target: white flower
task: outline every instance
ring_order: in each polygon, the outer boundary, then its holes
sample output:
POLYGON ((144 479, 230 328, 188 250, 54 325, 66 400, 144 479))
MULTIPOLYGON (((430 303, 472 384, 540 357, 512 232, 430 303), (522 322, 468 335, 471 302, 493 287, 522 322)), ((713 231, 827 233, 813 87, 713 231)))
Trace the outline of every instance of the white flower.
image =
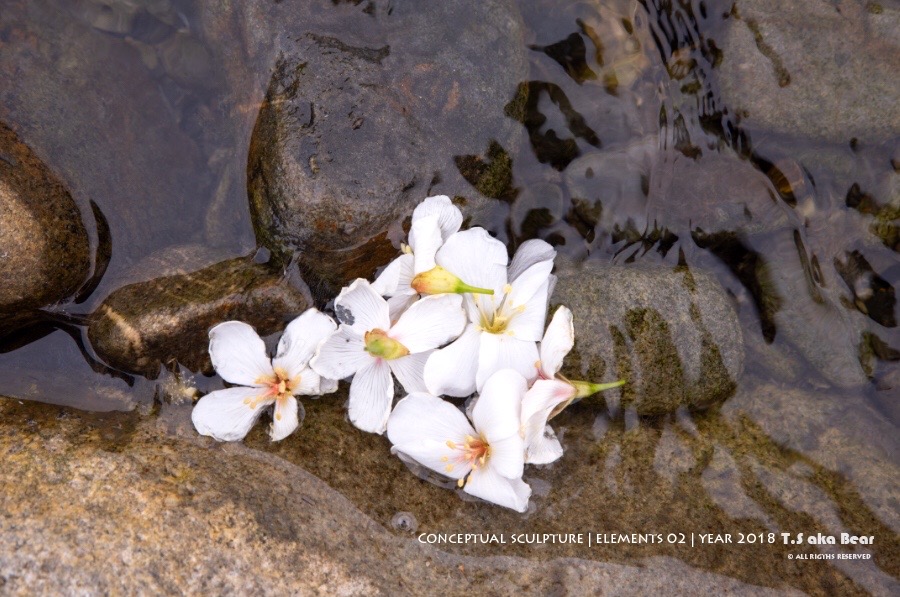
POLYGON ((425 393, 412 393, 398 403, 388 422, 387 435, 393 446, 392 451, 402 453, 431 469, 457 480, 460 487, 473 496, 522 512, 527 509, 532 489, 522 479, 524 464, 524 443, 519 431, 520 405, 527 386, 524 378, 514 370, 505 369, 494 374, 485 384, 482 392, 471 411, 472 425, 460 410, 444 400, 425 393))
POLYGON ((375 292, 366 280, 358 279, 340 293, 335 302, 335 311, 341 324, 333 335, 320 345, 311 365, 319 374, 329 378, 342 379, 354 374, 349 395, 349 416, 352 423, 364 431, 383 433, 390 413, 394 394, 392 371, 407 392, 426 391, 422 372, 426 361, 434 349, 457 337, 465 325, 465 315, 461 307, 461 297, 457 295, 430 296, 418 301, 408 308, 392 327, 387 302, 375 292))
POLYGON ((513 368, 530 381, 537 377, 536 362, 538 358, 537 342, 542 336, 548 301, 555 279, 551 272, 556 253, 549 244, 540 240, 530 240, 522 244, 507 269, 508 258, 505 246, 480 227, 451 235, 436 255, 437 264, 472 285, 495 290, 493 295, 465 295, 464 300, 469 322, 460 338, 445 348, 434 353, 425 367, 425 380, 429 392, 435 395, 466 396, 483 387, 487 378, 500 369, 513 368))
POLYGON ((582 398, 603 390, 622 385, 625 381, 620 381, 604 384, 568 380, 559 375, 564 357, 569 353, 574 345, 574 331, 572 311, 561 305, 555 313, 540 343, 539 377, 527 392, 522 404, 522 430, 525 438, 526 464, 545 464, 555 461, 562 455, 563 451, 554 431, 547 423, 577 398, 582 398))
POLYGON ((447 238, 459 230, 463 220, 460 210, 452 204, 448 196, 441 195, 426 198, 414 209, 409 236, 409 245, 403 245, 403 255, 390 262, 372 284, 373 289, 380 295, 388 297, 391 321, 395 321, 404 310, 418 297, 418 292, 410 286, 413 279, 417 274, 433 269, 435 265, 435 254, 447 238))
POLYGON ((200 399, 192 413, 192 420, 198 432, 221 441, 236 441, 245 437, 265 408, 274 403, 274 414, 270 434, 272 441, 284 439, 299 426, 299 406, 295 395, 318 395, 333 392, 337 389, 337 382, 332 378, 326 380, 307 366, 319 343, 335 330, 336 325, 332 319, 315 309, 309 309, 289 324, 279 342, 275 358, 270 361, 263 341, 249 324, 232 320, 211 328, 209 351, 214 368, 224 381, 238 386, 212 392, 200 399))

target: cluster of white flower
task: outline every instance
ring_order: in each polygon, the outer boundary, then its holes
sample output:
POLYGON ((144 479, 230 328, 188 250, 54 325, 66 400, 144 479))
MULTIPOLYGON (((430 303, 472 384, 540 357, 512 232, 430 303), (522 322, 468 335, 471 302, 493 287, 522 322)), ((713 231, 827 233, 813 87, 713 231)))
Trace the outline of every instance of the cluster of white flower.
POLYGON ((575 343, 571 310, 560 306, 544 333, 546 312, 556 278, 551 273, 556 252, 543 240, 531 240, 522 244, 509 264, 506 247, 480 227, 461 231, 462 214, 445 195, 426 198, 414 211, 408 244, 372 283, 360 278, 342 290, 333 307, 339 323, 313 308, 289 324, 270 362, 263 342, 248 324, 227 321, 210 330, 210 354, 217 373, 234 387, 210 393, 200 400, 192 413, 196 430, 224 442, 243 439, 266 406, 274 404, 271 439, 282 440, 299 426, 297 395, 319 395, 336 391, 338 380, 353 376, 349 393, 349 419, 363 431, 387 435, 396 452, 455 480, 470 495, 522 512, 526 510, 532 489, 522 480, 524 464, 547 464, 562 456, 562 448, 548 421, 575 400, 625 382, 601 384, 568 380, 559 375, 563 359, 575 343), (466 397, 478 392, 468 418, 461 409, 438 396, 466 397), (408 394, 394 406, 394 376, 408 394))

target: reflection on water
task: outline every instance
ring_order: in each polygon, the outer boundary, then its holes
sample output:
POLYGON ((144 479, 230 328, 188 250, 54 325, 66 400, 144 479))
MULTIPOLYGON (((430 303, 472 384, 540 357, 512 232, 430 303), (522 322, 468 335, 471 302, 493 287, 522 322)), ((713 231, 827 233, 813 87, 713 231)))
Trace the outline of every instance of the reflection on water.
MULTIPOLYGON (((527 56, 527 74, 496 112, 520 127, 521 143, 480 138, 484 154, 445 156, 456 171, 434 174, 435 187, 459 175, 489 201, 476 219, 513 248, 528 238, 544 238, 566 256, 636 267, 659 264, 711 271, 735 301, 743 331, 747 370, 733 399, 708 411, 645 420, 606 404, 578 404, 557 419, 566 455, 556 465, 530 470, 536 508, 524 517, 473 503, 419 481, 389 454, 384 439, 360 434, 345 423, 340 399, 313 402, 301 432, 282 444, 270 445, 258 427, 247 443, 299 463, 335 487, 387 527, 401 511, 422 531, 782 533, 876 535, 872 561, 834 566, 788 560, 789 545, 720 545, 691 550, 668 545, 507 549, 538 558, 565 556, 631 561, 647 555, 666 555, 752 583, 823 593, 886 592, 900 572, 896 494, 900 338, 895 290, 900 278, 900 178, 897 148, 875 136, 834 140, 821 135, 813 122, 807 134, 763 126, 723 100, 723 67, 746 32, 770 62, 779 86, 802 85, 764 39, 765 23, 732 2, 582 1, 518 2, 521 51, 527 56)), ((265 317, 273 332, 310 294, 291 263, 256 248, 244 180, 250 137, 277 55, 244 20, 271 18, 262 3, 225 14, 189 1, 7 0, 0 15, 0 120, 14 129, 69 189, 90 229, 91 273, 86 292, 22 320, 0 340, 0 394, 94 410, 149 410, 187 375, 204 392, 221 386, 197 360, 192 375, 156 343, 150 366, 99 354, 87 331, 101 313, 132 351, 148 344, 148 335, 129 336, 143 309, 129 297, 175 297, 179 310, 165 308, 155 337, 171 338, 179 317, 233 313, 245 278, 288 305, 265 317), (248 264, 216 286, 201 274, 235 269, 225 262, 248 264), (213 307, 182 306, 203 294, 213 307)), ((379 3, 321 3, 323 33, 363 11, 374 24, 409 17, 379 3)), ((354 31, 353 43, 381 49, 396 40, 354 31)), ((453 110, 452 85, 438 104, 426 109, 453 110)), ((415 94, 427 94, 426 78, 417 79, 415 94)), ((452 548, 479 554, 497 553, 468 546, 452 548)), ((314 175, 325 155, 307 163, 314 175)), ((397 238, 396 222, 381 237, 397 238)), ((187 404, 166 407, 187 416, 187 404)), ((369 124, 354 118, 351 131, 369 124)))

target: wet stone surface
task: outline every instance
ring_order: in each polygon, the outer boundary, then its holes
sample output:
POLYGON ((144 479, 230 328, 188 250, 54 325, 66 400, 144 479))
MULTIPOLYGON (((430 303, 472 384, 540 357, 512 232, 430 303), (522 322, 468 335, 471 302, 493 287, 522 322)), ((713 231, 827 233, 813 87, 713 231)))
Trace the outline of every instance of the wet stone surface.
POLYGON ((88 334, 94 349, 109 364, 122 370, 155 378, 161 365, 171 365, 177 362, 193 371, 213 372, 207 350, 209 342, 207 332, 213 325, 230 320, 241 320, 253 325, 261 335, 267 335, 283 329, 284 325, 311 306, 312 302, 309 291, 302 282, 293 283, 282 274, 281 270, 255 263, 250 258, 239 258, 221 262, 199 271, 151 280, 125 286, 112 293, 91 316, 88 334))
POLYGON ((577 265, 562 263, 557 268, 558 282, 551 303, 568 307, 575 313, 576 343, 561 373, 571 378, 603 382, 625 379, 627 385, 603 394, 625 409, 633 409, 640 415, 658 415, 673 412, 680 407, 699 408, 729 398, 734 392, 743 369, 744 349, 740 326, 730 299, 713 277, 699 270, 612 266, 590 261, 577 265))

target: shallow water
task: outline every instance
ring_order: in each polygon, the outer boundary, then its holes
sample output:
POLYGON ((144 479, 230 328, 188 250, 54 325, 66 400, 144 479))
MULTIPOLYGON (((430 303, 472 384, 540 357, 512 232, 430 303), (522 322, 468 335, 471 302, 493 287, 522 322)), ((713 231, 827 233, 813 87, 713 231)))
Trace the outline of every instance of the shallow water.
MULTIPOLYGON (((872 561, 847 563, 787 561, 790 545, 720 545, 690 548, 678 545, 444 546, 464 553, 586 558, 630 562, 652 555, 665 555, 754 584, 823 593, 886 593, 896 589, 900 565, 897 442, 900 344, 894 290, 900 280, 896 220, 877 220, 870 206, 898 205, 898 140, 877 137, 824 141, 810 124, 809 134, 743 126, 744 116, 725 104, 719 83, 724 38, 738 17, 729 2, 519 2, 530 74, 522 144, 508 149, 512 176, 492 192, 495 201, 479 222, 512 247, 529 238, 545 238, 566 256, 638 267, 649 264, 683 265, 712 272, 735 300, 747 349, 745 372, 732 399, 707 411, 644 420, 603 401, 571 407, 554 424, 567 450, 561 462, 526 473, 536 493, 531 510, 525 516, 459 498, 458 494, 421 481, 389 454, 387 440, 358 432, 344 420, 345 393, 306 403, 302 430, 281 444, 270 444, 260 424, 246 442, 304 466, 388 528, 398 511, 412 513, 419 532, 624 533, 831 533, 876 535, 872 561), (867 354, 863 385, 849 385, 861 354, 867 354), (872 348, 858 347, 860 330, 866 331, 872 348)), ((0 119, 12 127, 66 183, 88 220, 91 200, 109 221, 110 253, 96 250, 95 271, 107 266, 97 286, 83 301, 49 309, 45 321, 2 340, 0 394, 90 410, 135 410, 134 417, 165 415, 185 422, 190 407, 169 398, 180 393, 175 377, 204 392, 221 387, 221 380, 167 363, 156 381, 112 369, 93 352, 84 320, 111 292, 130 283, 197 269, 257 251, 246 193, 247 154, 251 133, 275 59, 271 52, 248 52, 245 29, 210 18, 203 6, 183 0, 149 2, 5 0, 0 15, 0 119)), ((322 3, 325 19, 367 8, 364 2, 322 3)), ((105 235, 94 227, 91 241, 99 250, 105 235)))

